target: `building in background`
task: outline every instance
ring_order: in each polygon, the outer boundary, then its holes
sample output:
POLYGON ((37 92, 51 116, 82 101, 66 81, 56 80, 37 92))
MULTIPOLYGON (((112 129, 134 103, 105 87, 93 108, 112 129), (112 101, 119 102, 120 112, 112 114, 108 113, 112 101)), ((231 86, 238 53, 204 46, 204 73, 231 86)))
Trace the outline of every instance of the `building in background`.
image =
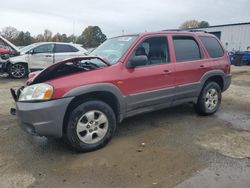
POLYGON ((208 32, 209 33, 216 35, 222 42, 227 51, 247 51, 247 48, 250 47, 250 22, 246 22, 248 23, 241 23, 231 24, 221 25, 211 26, 206 28, 202 28, 199 30, 203 30, 208 32))

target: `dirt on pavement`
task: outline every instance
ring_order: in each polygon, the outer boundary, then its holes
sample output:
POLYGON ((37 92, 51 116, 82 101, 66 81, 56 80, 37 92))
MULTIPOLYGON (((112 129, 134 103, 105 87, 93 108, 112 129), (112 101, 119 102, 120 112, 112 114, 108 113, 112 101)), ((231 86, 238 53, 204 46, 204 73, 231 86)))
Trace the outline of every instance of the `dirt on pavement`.
POLYGON ((250 173, 250 97, 250 67, 232 67, 233 78, 231 87, 224 93, 220 110, 214 116, 201 117, 196 114, 191 104, 184 105, 138 116, 127 119, 119 125, 115 136, 107 146, 100 150, 88 153, 77 153, 73 151, 60 139, 49 139, 42 137, 33 137, 21 131, 16 121, 16 117, 9 114, 9 110, 14 104, 9 91, 11 87, 19 87, 24 84, 24 80, 13 80, 6 78, 0 78, 0 187, 6 188, 13 187, 129 187, 227 187, 250 187, 249 177, 250 173))

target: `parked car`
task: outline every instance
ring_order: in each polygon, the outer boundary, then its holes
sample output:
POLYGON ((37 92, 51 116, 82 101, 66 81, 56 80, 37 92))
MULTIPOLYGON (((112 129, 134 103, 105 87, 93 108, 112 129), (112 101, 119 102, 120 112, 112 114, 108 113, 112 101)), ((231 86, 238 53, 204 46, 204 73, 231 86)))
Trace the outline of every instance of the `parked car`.
POLYGON ((121 122, 126 118, 135 115, 185 103, 193 103, 197 112, 202 115, 210 115, 215 113, 220 105, 223 91, 227 89, 231 83, 230 62, 228 55, 217 38, 210 34, 199 32, 156 32, 110 38, 92 52, 89 56, 72 58, 57 63, 40 72, 30 75, 27 85, 16 91, 11 89, 12 95, 16 102, 16 110, 12 109, 13 114, 16 111, 21 127, 30 134, 42 136, 64 137, 67 142, 75 149, 82 152, 94 150, 102 147, 108 143, 114 134, 117 124, 121 122))
POLYGON ((14 56, 19 54, 19 51, 17 47, 9 41, 3 37, 1 35, 0 37, 0 55, 7 54, 11 55, 9 56, 14 56))
POLYGON ((29 72, 30 71, 41 70, 50 66, 57 62, 61 61, 66 58, 81 56, 86 55, 87 51, 79 45, 77 44, 68 43, 50 42, 42 42, 40 43, 35 43, 20 49, 20 55, 15 57, 10 58, 9 61, 2 66, 3 71, 7 72, 8 73, 10 77, 18 79, 20 78, 24 78, 29 72))
POLYGON ((19 51, 17 47, 9 41, 3 37, 1 35, 0 37, 0 73, 2 73, 2 68, 3 66, 9 58, 9 57, 13 57, 19 55, 19 51))
POLYGON ((236 52, 231 52, 229 53, 231 61, 231 64, 237 66, 250 65, 250 52, 248 51, 238 51, 236 52))
POLYGON ((250 65, 250 52, 248 51, 246 51, 243 56, 242 59, 244 63, 244 64, 249 65, 250 65))

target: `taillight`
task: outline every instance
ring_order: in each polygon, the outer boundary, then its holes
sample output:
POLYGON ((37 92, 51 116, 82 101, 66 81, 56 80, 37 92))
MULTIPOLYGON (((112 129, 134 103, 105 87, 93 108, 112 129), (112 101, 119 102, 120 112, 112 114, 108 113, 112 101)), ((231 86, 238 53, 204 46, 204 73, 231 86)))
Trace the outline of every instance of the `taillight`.
POLYGON ((231 70, 231 62, 229 54, 227 52, 227 63, 225 67, 225 72, 226 74, 230 74, 231 70))
POLYGON ((230 74, 231 70, 231 68, 230 64, 227 64, 225 68, 225 72, 226 74, 230 74))

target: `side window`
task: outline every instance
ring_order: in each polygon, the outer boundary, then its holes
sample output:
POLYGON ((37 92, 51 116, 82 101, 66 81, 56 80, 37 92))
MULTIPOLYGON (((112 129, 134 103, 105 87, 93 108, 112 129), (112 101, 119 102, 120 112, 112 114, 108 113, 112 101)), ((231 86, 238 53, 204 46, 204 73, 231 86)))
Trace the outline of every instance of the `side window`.
POLYGON ((61 53, 74 52, 78 51, 76 48, 70 45, 62 44, 56 44, 55 49, 55 53, 61 53))
POLYGON ((200 38, 203 44, 208 52, 210 57, 214 58, 221 57, 224 55, 224 51, 218 41, 218 40, 213 37, 201 36, 200 37, 200 38))
POLYGON ((168 48, 167 37, 153 37, 145 40, 137 46, 136 50, 133 53, 132 57, 137 56, 144 55, 148 57, 148 60, 147 65, 150 65, 168 63, 169 61, 169 52, 168 48))
POLYGON ((55 45, 51 44, 45 44, 40 46, 39 46, 33 49, 33 52, 36 53, 53 53, 53 46, 55 45))
POLYGON ((187 61, 198 60, 202 58, 201 52, 199 46, 193 37, 187 36, 174 36, 173 39, 175 51, 176 61, 179 62, 187 61))

